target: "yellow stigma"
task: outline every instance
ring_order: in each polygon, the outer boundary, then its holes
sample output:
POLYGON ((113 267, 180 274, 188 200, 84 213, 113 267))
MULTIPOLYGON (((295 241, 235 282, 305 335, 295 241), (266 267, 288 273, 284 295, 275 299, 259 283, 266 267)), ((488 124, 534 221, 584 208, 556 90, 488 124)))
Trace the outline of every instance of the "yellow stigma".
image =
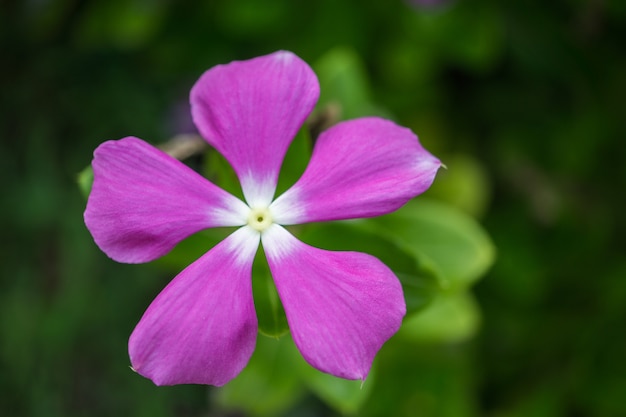
POLYGON ((268 228, 273 222, 271 215, 268 208, 262 207, 264 208, 252 208, 248 216, 248 224, 257 231, 262 232, 268 228))

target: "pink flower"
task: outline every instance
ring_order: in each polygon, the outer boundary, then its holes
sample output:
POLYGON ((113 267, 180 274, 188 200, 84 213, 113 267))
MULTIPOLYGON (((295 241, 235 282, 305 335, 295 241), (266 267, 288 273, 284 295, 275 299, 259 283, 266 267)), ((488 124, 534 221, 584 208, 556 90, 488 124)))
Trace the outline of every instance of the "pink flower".
POLYGON ((288 191, 273 200, 279 170, 290 142, 314 107, 320 93, 317 78, 309 66, 293 53, 281 51, 269 55, 215 67, 204 73, 191 91, 192 118, 203 137, 231 163, 241 183, 245 203, 159 150, 134 136, 103 143, 94 151, 94 183, 83 218, 96 243, 109 256, 118 262, 144 263, 165 255, 181 240, 207 227, 236 226, 236 231, 176 276, 151 304, 129 338, 129 352, 133 369, 158 385, 189 383, 223 385, 236 376, 246 365, 254 350, 258 325, 252 295, 251 268, 257 250, 261 241, 295 342, 303 356, 316 369, 346 379, 365 379, 378 350, 399 329, 406 309, 401 285, 391 270, 373 256, 356 252, 331 252, 308 246, 285 229, 284 225, 375 216, 392 212, 429 187, 441 163, 421 147, 416 136, 409 130, 381 118, 370 117, 339 123, 320 135, 305 173, 288 191))

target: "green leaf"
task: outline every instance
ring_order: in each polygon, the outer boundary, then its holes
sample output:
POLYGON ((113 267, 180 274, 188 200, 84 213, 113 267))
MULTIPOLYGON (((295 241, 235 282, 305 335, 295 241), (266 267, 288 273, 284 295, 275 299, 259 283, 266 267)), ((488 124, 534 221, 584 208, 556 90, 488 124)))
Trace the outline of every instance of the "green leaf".
POLYGON ((290 336, 286 335, 278 339, 270 338, 260 335, 257 341, 256 350, 247 366, 240 375, 216 392, 215 400, 221 407, 232 410, 242 410, 254 416, 267 416, 276 415, 293 404, 305 393, 306 387, 329 406, 344 414, 354 414, 364 402, 370 396, 376 372, 374 366, 365 382, 344 379, 325 374, 309 365, 303 358, 290 336))
POLYGON ((476 396, 476 366, 474 353, 463 344, 444 343, 413 343, 396 335, 383 349, 379 355, 379 366, 373 392, 359 412, 360 417, 396 416, 403 417, 476 417, 482 414, 477 411, 476 396))
POLYGON ((77 176, 77 180, 78 186, 85 199, 88 199, 92 187, 94 176, 92 167, 89 165, 80 172, 77 176))
POLYGON ((367 381, 353 380, 348 380, 330 375, 322 372, 314 368, 306 362, 297 348, 290 335, 280 338, 280 343, 284 344, 284 361, 289 364, 292 370, 304 384, 307 387, 318 397, 328 405, 343 414, 354 414, 369 396, 375 379, 375 366, 373 366, 366 380, 367 381))
POLYGON ((401 282, 405 299, 406 307, 406 314, 410 315, 429 306, 433 299, 440 290, 437 281, 436 277, 431 270, 424 269, 420 272, 412 273, 394 272, 401 282))
POLYGON ((274 416, 280 414, 298 401, 306 391, 291 361, 295 347, 288 336, 280 339, 269 338, 259 334, 254 354, 244 370, 234 379, 225 386, 214 391, 214 399, 221 408, 236 411, 244 411, 246 415, 259 416, 274 416))
POLYGON ((474 335, 480 325, 480 311, 476 301, 471 293, 465 291, 457 293, 441 293, 425 310, 406 318, 398 334, 402 338, 413 341, 421 342, 425 341, 432 342, 459 342, 465 340, 474 335))
POLYGON ((279 195, 293 185, 299 179, 306 168, 310 159, 312 152, 312 143, 308 128, 304 125, 293 140, 287 152, 281 167, 277 188, 276 195, 279 195))
POLYGON ((370 395, 375 377, 375 371, 373 366, 366 381, 354 380, 347 380, 323 373, 307 365, 307 369, 301 368, 300 375, 307 386, 322 400, 328 405, 343 414, 355 414, 370 395))
POLYGON ((206 153, 202 170, 203 175, 210 180, 235 196, 236 196, 243 200, 243 195, 239 181, 233 169, 227 160, 217 151, 213 149, 209 149, 206 153))
POLYGON ((340 109, 340 119, 344 120, 369 115, 386 115, 372 103, 370 86, 364 64, 359 57, 351 48, 335 48, 330 51, 320 58, 313 66, 320 82, 320 98, 318 102, 318 108, 330 105, 338 105, 340 109))
POLYGON ((392 269, 402 283, 408 314, 419 310, 427 306, 439 290, 435 272, 426 265, 421 264, 416 261, 415 257, 395 244, 389 239, 362 229, 356 222, 336 222, 325 224, 317 224, 308 226, 299 234, 302 240, 314 246, 329 250, 348 251, 355 251, 367 253, 376 257, 392 269))
POLYGON ((266 336, 275 337, 279 337, 287 333, 289 329, 285 313, 270 272, 266 257, 263 251, 258 251, 254 263, 252 277, 254 302, 259 325, 259 331, 266 336))
POLYGON ((494 261, 495 250, 491 240, 484 230, 474 219, 452 206, 422 197, 406 204, 403 208, 389 215, 360 222, 360 224, 379 233, 421 261, 424 265, 430 265, 438 274, 441 279, 441 285, 448 290, 460 290, 470 286, 487 271, 494 261))
POLYGON ((219 243, 234 230, 231 228, 216 228, 212 229, 207 229, 197 233, 183 240, 171 251, 166 255, 154 261, 155 264, 174 271, 179 271, 192 263, 219 243))
POLYGON ((489 178, 485 170, 475 157, 467 155, 454 155, 442 158, 448 169, 440 170, 437 175, 437 179, 428 191, 429 195, 441 200, 447 202, 460 209, 472 216, 480 218, 485 212, 490 199, 490 188, 489 178))

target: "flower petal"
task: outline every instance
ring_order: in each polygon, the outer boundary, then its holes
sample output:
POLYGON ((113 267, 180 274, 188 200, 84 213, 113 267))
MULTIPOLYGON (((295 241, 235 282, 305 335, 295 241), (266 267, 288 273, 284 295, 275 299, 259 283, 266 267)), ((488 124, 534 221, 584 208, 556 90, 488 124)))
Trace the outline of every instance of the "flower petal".
POLYGON ((337 124, 318 137, 310 163, 305 172, 295 185, 278 198, 271 207, 275 222, 282 224, 296 224, 309 222, 368 217, 385 214, 396 210, 412 198, 423 192, 430 186, 441 163, 421 146, 417 138, 409 129, 401 127, 390 121, 373 117, 353 120, 337 124))
POLYGON ((178 242, 197 231, 214 226, 238 226, 246 223, 248 209, 243 202, 205 179, 182 163, 143 141, 132 136, 120 140, 105 142, 96 149, 93 162, 94 180, 84 216, 85 222, 97 245, 109 256, 118 262, 137 263, 153 260, 169 252, 178 242))
POLYGON ((254 350, 258 326, 252 296, 251 272, 254 256, 259 244, 259 233, 248 227, 239 229, 179 274, 153 301, 134 330, 129 341, 129 352, 133 369, 158 385, 168 385, 192 383, 221 386, 236 376, 246 365, 254 350))
POLYGON ((191 91, 192 118, 203 137, 231 163, 241 182, 244 195, 250 206, 267 206, 273 198, 282 161, 289 145, 306 118, 312 110, 319 96, 319 84, 315 75, 307 64, 291 52, 281 51, 246 61, 236 61, 229 64, 216 66, 204 73, 191 91))
POLYGON ((263 245, 276 286, 284 307, 293 338, 304 358, 314 367, 324 372, 347 379, 365 379, 378 350, 399 328, 406 310, 401 284, 389 268, 373 256, 356 252, 334 252, 321 250, 304 244, 279 225, 274 225, 262 234, 263 245))

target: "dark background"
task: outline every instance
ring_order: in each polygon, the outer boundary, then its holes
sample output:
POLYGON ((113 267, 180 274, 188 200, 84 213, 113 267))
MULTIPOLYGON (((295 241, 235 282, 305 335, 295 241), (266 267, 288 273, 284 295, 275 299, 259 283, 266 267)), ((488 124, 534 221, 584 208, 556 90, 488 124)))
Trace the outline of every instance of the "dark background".
MULTIPOLYGON (((156 144, 190 128, 185 105, 189 89, 201 73, 213 65, 288 48, 312 63, 336 46, 350 49, 364 62, 374 102, 419 134, 421 139, 437 156, 464 155, 486 174, 486 198, 473 210, 494 240, 498 254, 496 264, 475 289, 483 314, 481 331, 461 348, 469 377, 462 379, 463 403, 454 412, 428 404, 447 401, 447 391, 433 388, 386 415, 454 416, 626 416, 626 269, 624 216, 626 105, 626 3, 618 0, 523 1, 461 0, 454 2, 246 0, 196 1, 152 0, 87 0, 13 1, 0 1, 0 168, 2 184, 0 314, 0 414, 7 416, 201 416, 218 414, 205 386, 157 387, 127 370, 126 339, 147 304, 170 277, 152 266, 116 265, 96 248, 81 220, 85 202, 76 185, 76 174, 89 164, 94 148, 103 141, 135 134, 156 144)), ((308 397, 283 415, 331 415, 333 411, 315 398, 308 397)), ((473 190, 459 190, 471 199, 473 190)))

